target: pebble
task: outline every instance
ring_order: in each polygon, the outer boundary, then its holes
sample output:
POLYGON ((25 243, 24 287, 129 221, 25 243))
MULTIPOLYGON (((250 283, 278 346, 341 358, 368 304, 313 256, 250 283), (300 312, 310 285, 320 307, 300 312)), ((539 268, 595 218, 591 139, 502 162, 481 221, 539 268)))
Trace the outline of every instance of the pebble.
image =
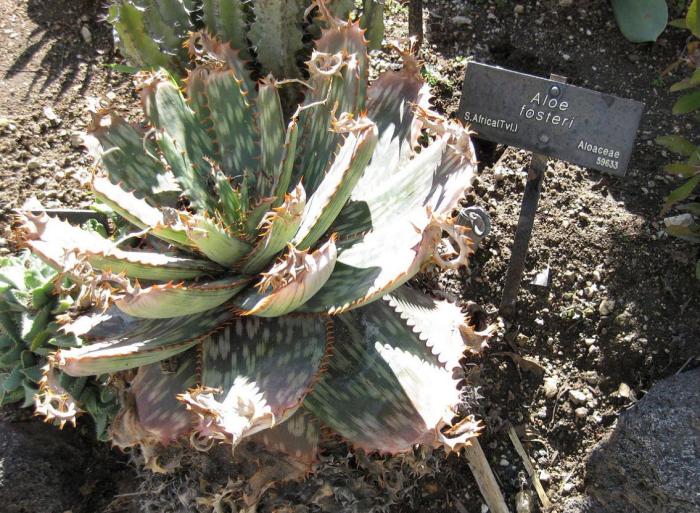
POLYGON ((481 508, 481 513, 488 513, 489 511, 489 507, 485 504, 482 503, 481 508))
POLYGON ((569 390, 569 398, 571 402, 577 405, 585 404, 587 400, 587 397, 585 393, 579 390, 569 390))
POLYGON ((555 377, 549 377, 544 380, 543 386, 546 399, 547 398, 550 399, 556 396, 558 392, 558 379, 555 377))
POLYGON ((83 39, 85 43, 90 44, 92 41, 92 35, 87 25, 83 25, 80 30, 80 34, 83 39))
POLYGON ((602 300, 599 306, 599 311, 600 315, 604 316, 608 316, 609 315, 613 312, 615 307, 615 303, 614 301, 609 299, 602 300))
POLYGON ((541 470, 538 475, 539 479, 542 483, 546 483, 550 482, 551 478, 551 475, 545 470, 541 470))
POLYGON ((35 186, 40 188, 46 185, 46 179, 42 177, 39 177, 33 182, 35 186))
POLYGON ((78 133, 75 133, 70 136, 70 144, 75 148, 82 148, 84 144, 83 143, 83 138, 82 134, 78 133))
POLYGON ((619 384, 618 390, 618 394, 620 397, 628 399, 631 395, 631 388, 625 383, 623 382, 619 384))
POLYGON ((516 494, 515 501, 516 509, 516 513, 531 513, 533 509, 533 502, 534 504, 532 493, 528 490, 521 490, 516 494))
POLYGON ((470 25, 472 24, 472 20, 470 17, 464 16, 455 16, 452 18, 452 22, 456 25, 470 25))
POLYGON ((28 170, 32 171, 38 169, 42 166, 41 165, 38 160, 34 159, 32 159, 27 162, 26 166, 28 170))
POLYGON ((524 5, 520 4, 516 4, 514 8, 514 13, 517 15, 523 14, 525 12, 525 8, 524 5))
POLYGON ((499 465, 502 467, 508 467, 510 464, 508 460, 504 458, 503 458, 499 461, 499 465))
POLYGON ((568 482, 562 487, 562 492, 565 494, 569 494, 574 491, 575 487, 574 483, 568 482))
POLYGON ((587 417, 589 412, 588 408, 584 407, 580 407, 575 409, 574 414, 575 412, 575 416, 578 420, 582 420, 587 417))

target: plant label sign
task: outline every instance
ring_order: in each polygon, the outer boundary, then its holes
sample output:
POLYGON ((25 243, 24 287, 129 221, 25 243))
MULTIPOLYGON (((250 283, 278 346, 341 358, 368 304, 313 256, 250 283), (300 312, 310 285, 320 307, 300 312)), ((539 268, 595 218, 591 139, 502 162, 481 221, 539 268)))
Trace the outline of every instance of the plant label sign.
POLYGON ((642 103, 555 81, 470 61, 466 69, 459 111, 459 118, 471 126, 478 136, 488 140, 521 148, 619 176, 624 176, 630 160, 643 108, 642 103))

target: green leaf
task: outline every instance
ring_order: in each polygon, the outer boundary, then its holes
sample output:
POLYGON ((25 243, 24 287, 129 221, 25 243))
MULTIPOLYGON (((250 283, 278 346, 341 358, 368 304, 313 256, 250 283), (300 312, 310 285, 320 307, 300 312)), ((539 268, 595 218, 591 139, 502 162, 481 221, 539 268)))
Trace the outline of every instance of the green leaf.
POLYGON ((155 319, 160 318, 169 318, 199 313, 217 307, 241 291, 253 278, 238 276, 233 277, 201 283, 183 284, 174 285, 170 283, 162 285, 158 284, 144 289, 138 288, 132 292, 127 293, 123 298, 115 301, 115 305, 126 314, 136 317, 155 319))
POLYGON ((148 202, 169 205, 174 204, 178 194, 179 188, 172 174, 168 172, 158 158, 156 145, 148 138, 146 133, 127 123, 124 119, 113 114, 105 115, 96 114, 84 140, 88 149, 97 162, 101 162, 113 182, 123 184, 123 188, 136 192, 148 202))
POLYGON ((200 216, 192 216, 187 220, 188 232, 188 238, 196 245, 197 249, 205 255, 211 260, 225 267, 231 267, 249 252, 252 248, 251 244, 243 241, 229 233, 223 226, 206 217, 200 216))
POLYGON ((320 373, 324 359, 329 353, 332 338, 323 317, 288 317, 261 319, 255 318, 237 319, 223 330, 204 341, 202 345, 202 387, 190 391, 181 398, 201 419, 195 429, 201 436, 227 440, 235 446, 242 438, 284 422, 298 408, 320 373))
POLYGON ((300 183, 293 192, 286 196, 283 204, 269 213, 263 220, 260 228, 260 236, 254 247, 247 257, 241 269, 244 274, 255 274, 263 270, 273 257, 284 249, 297 231, 302 219, 302 214, 305 206, 306 198, 303 187, 300 183))
POLYGON ((210 71, 206 85, 206 91, 209 108, 218 146, 219 160, 222 169, 225 174, 240 180, 245 172, 252 173, 256 179, 259 166, 259 149, 256 143, 257 122, 254 118, 254 111, 246 98, 246 94, 241 87, 243 81, 235 75, 234 70, 228 69, 220 71, 210 71))
POLYGON ((197 354, 193 350, 174 358, 177 365, 174 372, 164 372, 162 362, 140 367, 137 374, 130 387, 130 391, 134 396, 137 408, 139 421, 142 427, 157 437, 162 444, 167 445, 190 433, 195 420, 194 415, 186 409, 185 405, 177 399, 178 394, 183 394, 196 384, 196 368, 197 354))
POLYGON ((698 147, 687 139, 681 136, 675 135, 668 135, 664 136, 656 137, 656 143, 663 146, 674 153, 676 153, 685 156, 689 156, 698 151, 698 147))
POLYGON ((690 77, 682 80, 672 85, 670 89, 671 92, 675 92, 688 89, 689 88, 697 86, 700 86, 700 67, 694 71, 694 72, 690 77))
POLYGON ((366 31, 365 36, 369 43, 370 49, 377 50, 381 49, 384 32, 384 20, 383 13, 385 2, 374 0, 363 0, 363 12, 360 21, 361 27, 366 31))
POLYGON ((672 113, 676 115, 686 114, 694 111, 700 108, 700 90, 698 90, 680 97, 675 103, 672 108, 672 113))
POLYGON ((163 53, 147 32, 144 17, 144 11, 139 9, 129 2, 115 4, 110 7, 108 20, 118 34, 120 43, 124 53, 132 62, 140 67, 156 67, 167 66, 170 60, 168 56, 163 53))
POLYGON ((309 199, 304 210, 301 224, 292 242, 300 249, 306 249, 312 246, 329 228, 345 204, 355 186, 364 172, 377 144, 377 130, 375 125, 366 118, 359 118, 350 128, 341 147, 330 168, 316 190, 309 199))
POLYGON ((284 422, 262 431, 252 436, 249 440, 263 444, 268 451, 286 454, 294 460, 306 466, 310 471, 313 464, 318 463, 318 455, 320 436, 320 427, 318 421, 310 414, 302 408, 299 408, 284 422))
POLYGON ((680 175, 684 177, 690 177, 694 175, 699 171, 699 167, 695 166, 685 163, 678 162, 665 165, 664 168, 665 172, 676 175, 680 175))
POLYGON ((691 195, 700 182, 700 174, 698 174, 674 190, 665 198, 664 209, 665 210, 677 203, 686 199, 691 195))
POLYGON ((277 79, 300 78, 299 69, 297 65, 297 55, 303 48, 303 35, 302 27, 304 8, 302 4, 296 1, 278 0, 256 0, 253 4, 255 19, 251 26, 249 37, 256 51, 258 59, 262 66, 263 74, 272 73, 277 79))
POLYGON ((228 307, 220 307, 203 313, 169 319, 145 320, 137 320, 124 324, 121 330, 110 334, 92 344, 82 347, 65 350, 61 349, 53 357, 54 365, 71 376, 81 376, 96 375, 134 368, 160 361, 185 351, 215 330, 219 329, 235 317, 228 307))
POLYGON ((396 453, 411 450, 415 444, 441 445, 456 448, 475 435, 478 427, 473 420, 460 438, 447 439, 440 430, 448 426, 461 401, 458 375, 453 375, 458 357, 465 350, 460 329, 463 317, 456 305, 445 306, 415 292, 408 292, 399 301, 388 297, 370 306, 338 317, 335 349, 328 368, 304 403, 304 407, 310 411, 323 423, 339 433, 355 447, 371 451, 396 453))
POLYGON ((282 162, 286 152, 284 118, 278 90, 274 80, 269 77, 259 83, 257 106, 257 117, 260 129, 261 163, 256 185, 258 197, 268 197, 274 195, 274 185, 279 182, 279 174, 282 169, 282 162))
POLYGON ((220 37, 224 40, 231 43, 232 47, 242 52, 242 56, 245 60, 249 58, 246 37, 247 16, 245 2, 241 0, 203 0, 202 5, 203 21, 207 30, 220 37))
POLYGON ((700 3, 696 0, 692 0, 687 13, 686 18, 686 26, 692 33, 696 38, 700 38, 700 3))
POLYGON ((118 274, 124 272, 126 276, 140 279, 165 280, 189 279, 205 274, 221 270, 217 265, 207 261, 175 257, 157 253, 126 251, 116 248, 114 242, 103 238, 93 232, 87 232, 55 218, 51 218, 46 215, 36 216, 27 213, 23 218, 27 246, 37 255, 59 271, 63 271, 67 265, 66 257, 76 253, 84 257, 93 268, 118 274))
POLYGON ((668 7, 665 0, 612 0, 613 9, 617 23, 622 33, 629 41, 637 43, 646 42, 654 42, 663 31, 668 21, 668 7))
POLYGON ((287 253, 273 266, 266 272, 261 280, 256 286, 258 290, 250 290, 241 294, 234 299, 234 303, 242 315, 253 315, 265 317, 276 317, 296 310, 318 292, 332 273, 336 262, 337 254, 335 240, 332 238, 312 253, 296 250, 290 243, 287 253))
POLYGON ((306 311, 324 311, 335 313, 360 306, 375 300, 406 282, 419 271, 424 264, 433 258, 445 223, 437 221, 452 212, 474 177, 476 165, 473 149, 463 128, 448 124, 450 129, 406 163, 395 162, 397 169, 385 169, 385 178, 370 185, 368 170, 353 191, 350 202, 343 210, 330 230, 338 232, 339 243, 338 263, 327 283, 301 310, 306 311))

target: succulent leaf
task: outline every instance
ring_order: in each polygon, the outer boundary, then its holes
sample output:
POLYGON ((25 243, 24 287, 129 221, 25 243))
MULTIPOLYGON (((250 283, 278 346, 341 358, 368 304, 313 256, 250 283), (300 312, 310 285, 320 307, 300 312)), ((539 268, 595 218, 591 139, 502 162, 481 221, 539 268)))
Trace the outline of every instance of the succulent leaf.
POLYGON ((93 120, 84 141, 94 158, 103 164, 111 179, 138 194, 153 204, 173 204, 177 198, 179 187, 172 173, 167 172, 163 164, 156 156, 157 152, 156 145, 148 138, 147 134, 129 124, 122 118, 114 114, 98 113, 93 116, 93 120))
POLYGON ((128 292, 121 298, 115 301, 115 305, 126 314, 136 317, 153 319, 162 318, 170 318, 199 313, 217 307, 235 295, 251 282, 252 278, 241 276, 234 276, 229 278, 201 283, 175 285, 171 283, 163 285, 157 284, 145 289, 138 288, 128 292))
POLYGON ((114 242, 103 238, 93 232, 88 232, 46 215, 37 216, 27 213, 23 218, 24 242, 33 252, 54 268, 61 272, 68 271, 73 273, 74 277, 80 279, 80 272, 75 270, 74 266, 85 261, 93 268, 117 274, 123 273, 127 276, 140 279, 165 280, 189 279, 218 270, 218 266, 209 261, 175 257, 156 253, 125 251, 116 248, 114 242))
POLYGON ((250 440, 263 444, 268 450, 285 454, 302 464, 309 470, 313 464, 318 462, 318 448, 320 437, 320 430, 319 423, 304 408, 299 408, 284 422, 262 431, 252 436, 250 440))
POLYGON ((303 4, 297 1, 277 0, 256 0, 253 4, 255 19, 250 27, 249 37, 255 49, 259 60, 265 73, 271 73, 278 79, 296 78, 300 76, 296 61, 297 54, 303 49, 303 35, 302 26, 304 9, 303 4))
POLYGON ((300 227, 294 237, 293 242, 299 249, 306 249, 312 246, 329 228, 342 208, 365 169, 373 153, 377 140, 377 134, 376 125, 366 118, 346 121, 344 129, 348 130, 342 145, 330 168, 320 184, 310 198, 304 210, 300 227))
POLYGON ((194 386, 196 381, 195 354, 186 353, 180 358, 176 357, 177 363, 174 372, 164 370, 162 363, 156 363, 140 367, 137 374, 130 387, 130 393, 134 395, 139 422, 144 429, 157 437, 162 444, 166 445, 188 435, 192 428, 195 418, 177 398, 177 395, 194 386))
POLYGON ((284 422, 299 406, 317 378, 332 341, 325 318, 286 317, 272 319, 239 318, 220 332, 202 342, 202 385, 180 397, 199 418, 195 431, 199 438, 226 441, 235 446, 242 438, 284 422))
POLYGON ((244 173, 253 173, 252 177, 257 177, 259 153, 259 148, 255 145, 257 125, 253 115, 253 109, 246 99, 246 94, 241 88, 242 80, 237 77, 232 69, 210 71, 206 84, 207 99, 220 156, 219 161, 223 171, 227 175, 241 180, 244 173))
POLYGON ((170 59, 161 49, 152 36, 147 32, 143 10, 138 8, 129 2, 113 4, 109 10, 109 20, 119 34, 120 43, 125 54, 138 65, 146 67, 158 67, 168 65, 170 59))
MULTIPOLYGON (((310 411, 322 422, 337 431, 356 447, 372 451, 396 453, 410 450, 416 444, 441 445, 456 448, 478 433, 478 425, 472 421, 464 426, 464 431, 459 437, 449 440, 440 430, 449 426, 461 399, 457 380, 453 375, 454 354, 461 344, 461 335, 452 322, 449 330, 440 326, 435 333, 431 330, 440 322, 442 316, 437 316, 426 331, 422 331, 423 323, 415 323, 411 313, 414 308, 422 309, 429 298, 421 299, 421 305, 405 307, 420 296, 418 292, 403 295, 401 311, 396 309, 397 303, 389 296, 377 302, 371 307, 339 316, 336 325, 338 342, 328 368, 304 403, 304 407, 310 411), (440 339, 448 330, 450 338, 446 341, 440 339)), ((440 310, 437 305, 430 310, 440 310)))
POLYGON ((57 351, 52 357, 53 365, 71 376, 81 376, 96 375, 134 368, 160 361, 185 351, 202 339, 232 320, 234 315, 229 308, 222 306, 203 313, 169 319, 141 319, 125 324, 122 331, 112 333, 102 339, 83 347, 57 351))
POLYGON ((254 274, 262 271, 274 256, 285 248, 299 227, 306 202, 306 196, 302 185, 298 184, 292 193, 285 195, 284 202, 280 207, 275 208, 267 213, 259 225, 260 235, 254 247, 246 258, 241 270, 246 274, 254 274))
POLYGON ((257 115, 259 120, 261 153, 260 172, 256 186, 258 197, 269 197, 275 194, 274 186, 278 180, 285 152, 285 127, 282 107, 276 83, 269 75, 265 80, 260 82, 259 86, 257 104, 257 115))
POLYGON ((196 246, 199 250, 211 260, 225 267, 231 267, 248 253, 251 249, 251 245, 236 237, 229 234, 225 228, 207 217, 198 215, 191 216, 186 220, 188 237, 196 246))
POLYGON ((246 38, 247 15, 246 10, 246 2, 242 0, 203 0, 202 5, 203 20, 205 25, 211 33, 220 36, 225 40, 231 42, 232 46, 242 52, 244 59, 248 57, 246 38))
POLYGON ((290 244, 286 254, 266 272, 262 274, 262 278, 257 285, 257 291, 249 290, 234 298, 234 302, 242 315, 255 315, 265 317, 276 317, 296 310, 318 292, 331 274, 336 263, 337 253, 334 236, 330 238, 327 242, 311 254, 308 250, 300 251, 290 244))

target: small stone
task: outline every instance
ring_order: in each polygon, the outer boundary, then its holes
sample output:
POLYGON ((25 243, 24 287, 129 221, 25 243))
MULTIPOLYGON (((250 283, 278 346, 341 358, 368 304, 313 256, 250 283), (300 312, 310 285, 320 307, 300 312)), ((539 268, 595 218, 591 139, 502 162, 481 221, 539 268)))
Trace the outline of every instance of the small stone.
POLYGON ((78 133, 75 133, 70 136, 70 143, 72 147, 77 148, 82 148, 84 145, 83 138, 82 134, 78 133))
POLYGON ((0 130, 4 130, 4 129, 9 127, 12 123, 12 121, 8 118, 4 117, 0 117, 0 130))
POLYGON ((482 503, 481 508, 481 513, 488 513, 489 511, 489 507, 485 504, 482 503))
POLYGON ((0 237, 0 247, 5 247, 7 244, 7 240, 4 238, 0 237))
POLYGON ((601 272, 597 269, 593 271, 592 275, 595 282, 601 282, 602 279, 601 272))
POLYGON ((563 495, 564 494, 569 494, 575 490, 575 486, 573 483, 569 482, 566 482, 562 488, 563 495))
POLYGON ((40 188, 46 185, 46 179, 42 177, 39 177, 33 182, 35 186, 40 188))
POLYGON ((562 57, 564 61, 569 61, 571 58, 572 57, 568 54, 564 53, 563 55, 562 53, 562 57))
POLYGON ((599 306, 599 311, 600 315, 604 316, 608 316, 609 315, 613 312, 615 307, 615 303, 614 301, 609 299, 602 300, 599 306))
POLYGON ((83 25, 80 30, 80 34, 82 38, 86 44, 91 44, 92 40, 92 35, 87 25, 83 25))
POLYGON ((55 126, 60 124, 62 120, 61 119, 50 106, 48 106, 43 109, 44 116, 51 122, 51 124, 55 126))
POLYGON ((34 159, 32 159, 27 162, 26 166, 28 170, 32 171, 40 168, 42 166, 41 165, 38 160, 34 159))
POLYGON ((541 419, 543 420, 547 418, 547 410, 546 406, 543 406, 537 411, 536 416, 541 419))
POLYGON ((514 12, 516 15, 520 15, 524 13, 525 12, 525 8, 524 5, 520 4, 516 4, 514 8, 514 12))
POLYGON ((453 24, 460 26, 467 25, 471 25, 473 20, 469 17, 465 16, 454 16, 452 19, 453 24))
POLYGON ((581 405, 586 403, 587 397, 585 393, 579 390, 569 390, 569 400, 573 403, 577 405, 581 405))
POLYGON ((564 7, 571 7, 573 4, 573 0, 559 0, 559 6, 564 7))
POLYGON ((584 407, 578 407, 580 408, 576 408, 574 412, 575 414, 576 419, 581 420, 585 419, 588 415, 589 411, 588 408, 584 407))
POLYGON ((543 386, 546 399, 547 398, 550 399, 556 396, 558 392, 558 379, 555 377, 549 377, 544 380, 543 386))
POLYGON ((532 493, 528 490, 520 490, 516 495, 515 499, 516 509, 516 513, 531 513, 533 509, 533 498, 532 493))
POLYGON ((631 395, 631 388, 625 383, 623 382, 619 384, 618 391, 618 396, 627 399, 629 399, 631 395))
POLYGON ((551 475, 545 470, 541 470, 538 475, 539 479, 542 483, 549 483, 551 479, 551 475))
POLYGON ((526 346, 528 342, 529 338, 525 335, 523 333, 519 333, 516 337, 516 343, 520 346, 526 346))
POLYGON ((507 170, 502 166, 498 166, 494 168, 494 178, 496 182, 498 182, 502 181, 507 174, 507 170))
POLYGON ((508 460, 504 458, 501 458, 500 462, 499 460, 499 466, 504 467, 508 467, 510 464, 508 460))

